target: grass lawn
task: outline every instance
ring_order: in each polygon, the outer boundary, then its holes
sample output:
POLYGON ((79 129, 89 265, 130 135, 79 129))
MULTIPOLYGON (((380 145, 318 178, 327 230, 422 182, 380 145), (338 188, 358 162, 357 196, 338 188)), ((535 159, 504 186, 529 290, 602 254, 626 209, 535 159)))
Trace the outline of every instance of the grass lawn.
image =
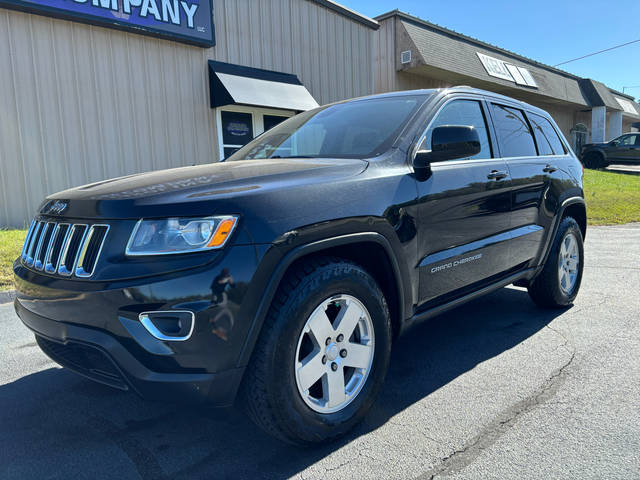
POLYGON ((0 290, 7 290, 13 288, 13 278, 12 265, 15 259, 20 255, 24 239, 26 235, 26 230, 0 230, 0 290))
POLYGON ((603 171, 585 169, 584 188, 587 207, 588 223, 592 225, 605 225, 635 222, 640 222, 640 176, 603 171))

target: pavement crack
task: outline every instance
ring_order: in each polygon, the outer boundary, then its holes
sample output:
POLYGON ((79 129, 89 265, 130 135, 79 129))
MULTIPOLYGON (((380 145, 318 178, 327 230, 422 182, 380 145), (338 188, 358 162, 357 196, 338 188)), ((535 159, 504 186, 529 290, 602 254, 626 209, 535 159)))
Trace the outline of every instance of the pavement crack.
POLYGON ((512 427, 513 427, 522 416, 548 401, 553 397, 568 375, 568 370, 575 358, 575 352, 570 351, 566 346, 569 342, 564 335, 549 327, 567 341, 565 346, 570 353, 570 358, 547 379, 533 394, 518 402, 502 412, 477 435, 465 444, 462 448, 455 450, 450 454, 443 458, 441 462, 419 476, 416 480, 430 480, 440 475, 449 475, 460 471, 472 463, 482 452, 493 444, 512 427))

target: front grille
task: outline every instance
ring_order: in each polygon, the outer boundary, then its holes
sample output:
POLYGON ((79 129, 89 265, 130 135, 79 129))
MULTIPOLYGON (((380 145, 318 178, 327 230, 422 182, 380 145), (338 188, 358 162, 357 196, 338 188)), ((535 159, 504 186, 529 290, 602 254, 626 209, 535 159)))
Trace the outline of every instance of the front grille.
POLYGON ((22 261, 25 266, 52 274, 70 277, 73 276, 87 278, 92 276, 98 263, 101 252, 109 229, 109 225, 96 224, 92 225, 61 223, 43 220, 34 220, 29 228, 22 251, 22 261))
POLYGON ((128 385, 119 370, 111 359, 98 348, 84 344, 73 342, 61 343, 55 342, 40 336, 36 335, 37 342, 41 349, 53 360, 64 367, 68 368, 89 378, 122 390, 128 390, 128 385))

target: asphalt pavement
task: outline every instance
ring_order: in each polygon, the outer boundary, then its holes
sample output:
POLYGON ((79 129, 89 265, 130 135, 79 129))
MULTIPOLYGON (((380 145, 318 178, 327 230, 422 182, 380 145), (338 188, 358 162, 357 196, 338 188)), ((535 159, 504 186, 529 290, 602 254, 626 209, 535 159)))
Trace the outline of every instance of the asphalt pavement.
POLYGON ((553 312, 536 308, 524 290, 510 286, 443 315, 415 329, 395 344, 388 376, 382 394, 364 423, 344 440, 310 449, 296 449, 267 437, 236 409, 219 411, 176 406, 140 400, 136 396, 96 384, 58 367, 37 349, 33 336, 20 322, 9 303, 0 306, 0 479, 138 478, 277 479, 426 479, 435 478, 474 479, 539 478, 614 479, 640 478, 640 224, 589 229, 586 239, 586 265, 581 292, 572 308, 553 312))

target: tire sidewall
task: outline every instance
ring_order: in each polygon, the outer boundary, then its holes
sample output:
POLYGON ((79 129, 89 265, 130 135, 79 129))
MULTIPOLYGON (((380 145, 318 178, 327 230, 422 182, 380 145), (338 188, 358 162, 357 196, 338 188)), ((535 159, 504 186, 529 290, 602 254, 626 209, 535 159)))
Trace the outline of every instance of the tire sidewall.
POLYGON ((295 293, 299 293, 279 314, 287 320, 279 322, 278 343, 273 351, 271 372, 275 373, 270 386, 280 419, 295 436, 305 438, 312 442, 322 438, 338 436, 348 430, 363 417, 373 403, 384 380, 388 363, 391 339, 388 311, 381 292, 371 277, 356 266, 352 266, 353 272, 331 272, 331 268, 324 268, 314 272, 300 284, 295 293), (299 338, 308 319, 317 306, 329 298, 339 294, 346 294, 357 298, 367 309, 373 323, 374 335, 374 359, 367 380, 355 399, 340 411, 328 414, 322 414, 314 411, 302 400, 297 387, 295 373, 296 361, 295 357, 299 338))

